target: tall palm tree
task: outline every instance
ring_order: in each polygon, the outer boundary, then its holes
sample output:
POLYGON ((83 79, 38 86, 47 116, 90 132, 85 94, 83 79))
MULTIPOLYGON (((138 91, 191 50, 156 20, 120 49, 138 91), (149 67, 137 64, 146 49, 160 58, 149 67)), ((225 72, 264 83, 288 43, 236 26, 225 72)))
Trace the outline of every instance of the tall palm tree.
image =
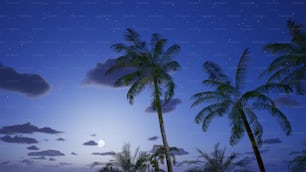
MULTIPOLYGON (((293 152, 289 154, 291 155, 295 155, 295 157, 290 161, 288 166, 291 171, 294 172, 302 172, 306 171, 306 150, 304 150, 300 152, 293 152)), ((306 146, 306 143, 303 145, 306 146)))
POLYGON ((110 161, 110 163, 106 166, 109 167, 117 167, 121 169, 125 172, 145 172, 145 171, 147 167, 146 162, 148 162, 148 154, 145 152, 143 152, 139 151, 139 148, 136 149, 133 155, 132 156, 131 148, 130 144, 124 144, 122 148, 122 151, 113 155, 114 160, 110 161))
POLYGON ((106 73, 111 73, 112 71, 124 68, 131 68, 135 71, 126 74, 118 79, 116 82, 117 85, 131 85, 127 93, 127 97, 130 104, 133 104, 134 97, 138 95, 146 87, 151 87, 153 91, 152 102, 151 100, 152 105, 157 111, 159 123, 163 144, 166 151, 166 157, 168 172, 173 172, 169 151, 169 148, 166 136, 162 112, 162 101, 161 96, 163 96, 163 100, 166 104, 171 100, 174 94, 175 84, 169 72, 174 72, 180 69, 180 64, 176 61, 172 60, 173 56, 179 52, 181 46, 175 44, 166 49, 164 48, 167 42, 167 39, 162 38, 159 34, 153 33, 149 47, 146 42, 140 40, 140 35, 132 29, 128 29, 125 35, 125 39, 129 44, 121 44, 121 43, 113 45, 114 50, 118 52, 123 52, 123 55, 117 58, 115 64, 106 73))
POLYGON ((229 78, 221 69, 217 64, 208 61, 203 64, 204 70, 208 73, 208 78, 202 82, 206 86, 211 86, 216 89, 212 91, 206 91, 198 93, 192 96, 194 101, 191 107, 197 106, 203 103, 211 102, 212 104, 206 106, 196 115, 195 120, 196 123, 202 123, 202 127, 203 131, 207 131, 209 124, 214 117, 221 117, 227 114, 231 122, 231 129, 230 144, 233 145, 237 144, 239 140, 243 137, 246 132, 251 143, 253 151, 256 157, 259 168, 261 172, 265 171, 264 165, 258 148, 261 144, 263 130, 254 110, 265 110, 277 119, 283 131, 288 135, 291 133, 291 125, 286 117, 276 106, 272 99, 266 95, 269 91, 274 90, 285 92, 291 91, 289 87, 285 85, 272 83, 261 86, 253 90, 248 91, 244 91, 246 73, 247 69, 248 49, 245 49, 240 58, 236 72, 234 83, 231 82, 229 78))
POLYGON ((210 154, 204 152, 199 149, 197 149, 198 153, 200 154, 198 160, 192 160, 184 161, 179 164, 186 164, 190 165, 192 164, 201 165, 198 167, 196 167, 189 170, 189 171, 208 172, 238 172, 243 171, 247 172, 246 168, 245 168, 248 163, 250 162, 249 159, 245 158, 239 160, 239 154, 235 153, 230 154, 232 155, 226 156, 225 153, 226 149, 220 149, 219 147, 220 143, 217 143, 214 148, 214 151, 210 154))
POLYGON ((287 26, 290 32, 291 36, 291 42, 287 43, 273 43, 265 45, 263 50, 279 56, 272 61, 272 62, 262 75, 270 75, 267 81, 268 83, 271 82, 280 81, 281 83, 288 84, 293 88, 294 88, 296 92, 300 94, 304 94, 306 90, 305 81, 306 83, 306 35, 303 31, 303 26, 294 22, 290 20, 287 22, 287 26))
MULTIPOLYGON (((153 153, 152 151, 152 153, 149 157, 150 162, 153 167, 154 171, 155 172, 159 172, 164 170, 161 170, 159 166, 159 161, 162 164, 164 164, 165 155, 165 151, 164 147, 157 145, 156 144, 153 148, 153 150, 155 146, 156 147, 156 151, 155 149, 153 153)), ((170 152, 177 151, 178 151, 178 148, 174 147, 169 147, 170 156, 172 157, 172 163, 175 164, 176 164, 176 159, 174 154, 170 152)))

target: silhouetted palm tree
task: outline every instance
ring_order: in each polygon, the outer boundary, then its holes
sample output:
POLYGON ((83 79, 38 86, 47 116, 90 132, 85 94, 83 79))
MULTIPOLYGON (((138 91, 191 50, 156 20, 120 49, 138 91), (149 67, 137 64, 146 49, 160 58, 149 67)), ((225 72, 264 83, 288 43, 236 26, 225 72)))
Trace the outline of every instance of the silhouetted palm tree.
POLYGON ((296 90, 296 92, 300 94, 304 94, 306 90, 306 83, 305 85, 306 79, 306 34, 302 32, 303 26, 295 23, 292 20, 287 21, 287 26, 290 32, 292 38, 290 43, 274 43, 268 44, 264 46, 264 50, 273 54, 278 55, 278 57, 272 61, 272 62, 266 70, 262 75, 267 74, 271 75, 267 81, 268 83, 271 82, 279 81, 284 84, 288 84, 289 85, 296 90))
POLYGON ((115 168, 114 168, 111 166, 105 166, 107 167, 103 167, 103 168, 98 171, 100 172, 121 172, 119 169, 115 168))
MULTIPOLYGON (((291 155, 295 155, 295 157, 290 162, 288 166, 289 170, 293 172, 305 172, 306 170, 306 149, 300 152, 293 152, 289 154, 291 155)), ((306 143, 303 145, 306 146, 306 143)))
MULTIPOLYGON (((155 152, 152 153, 149 158, 151 164, 154 170, 154 172, 158 172, 163 171, 159 166, 159 161, 162 164, 164 164, 165 155, 165 151, 164 147, 156 145, 155 146, 157 147, 155 151, 155 152)), ((175 151, 176 151, 179 149, 175 147, 170 147, 169 149, 170 155, 172 158, 172 163, 174 164, 176 163, 176 159, 174 154, 170 152, 175 151)))
POLYGON ((243 171, 247 172, 248 171, 245 167, 250 161, 246 158, 238 160, 239 159, 238 154, 234 153, 233 152, 230 156, 226 156, 225 153, 226 149, 220 149, 219 147, 220 143, 217 143, 214 148, 214 151, 213 151, 210 156, 208 153, 204 152, 199 149, 197 149, 198 153, 200 154, 198 160, 193 160, 185 161, 179 164, 185 164, 192 165, 190 164, 200 165, 198 166, 188 170, 188 171, 199 172, 238 172, 243 171))
POLYGON ((117 85, 131 85, 126 97, 132 105, 135 96, 136 96, 147 87, 153 88, 152 105, 157 111, 161 134, 163 142, 163 145, 166 151, 166 158, 168 170, 169 172, 173 172, 169 151, 163 119, 162 110, 161 96, 164 96, 164 100, 165 104, 171 100, 174 94, 175 85, 171 76, 169 73, 177 71, 180 67, 178 62, 171 59, 179 52, 180 48, 176 43, 165 50, 164 48, 168 39, 163 38, 158 34, 152 34, 152 38, 149 46, 147 46, 146 42, 141 41, 138 33, 131 29, 127 29, 125 36, 125 40, 130 44, 116 44, 112 46, 115 51, 125 53, 116 59, 115 65, 110 68, 107 73, 110 73, 114 70, 125 68, 131 68, 135 69, 133 72, 126 74, 118 79, 116 82, 117 85))
POLYGON ((147 153, 139 151, 139 148, 136 149, 133 155, 132 154, 130 144, 124 144, 122 148, 122 151, 113 155, 114 160, 111 160, 107 167, 117 167, 123 170, 123 172, 145 172, 147 165, 148 159, 149 157, 147 153))
POLYGON ((247 68, 248 48, 242 54, 236 70, 235 82, 232 84, 229 78, 221 69, 218 65, 212 62, 204 62, 203 67, 209 78, 203 81, 204 86, 211 86, 216 89, 213 91, 206 91, 198 93, 192 96, 194 100, 192 107, 197 106, 203 103, 211 102, 212 104, 206 106, 196 115, 195 120, 196 123, 202 123, 202 130, 207 131, 209 124, 214 117, 221 117, 226 113, 231 122, 231 132, 230 141, 231 145, 236 145, 246 132, 252 146, 254 154, 255 154, 260 171, 265 171, 264 165, 258 148, 261 144, 262 134, 262 127, 255 114, 254 110, 265 110, 277 119, 283 131, 288 135, 291 133, 291 126, 285 115, 277 108, 272 99, 265 95, 269 91, 277 89, 277 91, 286 92, 291 91, 289 87, 285 85, 272 83, 261 86, 253 90, 247 91, 244 92, 245 79, 247 68))

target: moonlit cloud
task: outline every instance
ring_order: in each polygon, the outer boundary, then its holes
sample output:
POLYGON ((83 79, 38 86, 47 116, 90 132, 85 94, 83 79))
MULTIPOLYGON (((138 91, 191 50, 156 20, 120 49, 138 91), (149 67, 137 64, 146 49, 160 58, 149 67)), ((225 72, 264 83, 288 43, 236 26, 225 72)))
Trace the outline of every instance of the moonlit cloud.
POLYGON ((39 156, 41 157, 36 157, 30 159, 39 160, 44 160, 48 159, 44 156, 39 156))
POLYGON ((148 140, 153 141, 158 139, 160 137, 156 136, 154 136, 149 138, 148 139, 148 140))
POLYGON ((30 134, 35 132, 39 132, 49 134, 57 134, 62 133, 61 131, 57 131, 51 128, 47 127, 39 128, 29 123, 25 123, 25 124, 18 125, 6 126, 1 128, 0 130, 0 134, 30 134))
POLYGON ((86 79, 81 83, 87 85, 93 84, 102 85, 111 87, 115 87, 115 83, 117 79, 124 75, 133 71, 132 69, 123 69, 117 70, 109 74, 106 74, 106 72, 109 68, 115 64, 115 59, 109 59, 102 63, 97 63, 95 67, 88 72, 87 75, 86 79))
POLYGON ((92 140, 89 141, 82 144, 88 146, 95 146, 99 144, 92 140))
POLYGON ((74 156, 79 155, 77 153, 73 152, 72 151, 71 155, 76 155, 74 156))
MULTIPOLYGON (((175 155, 186 155, 190 153, 186 151, 182 148, 177 148, 177 150, 172 150, 171 149, 170 154, 175 155)), ((151 151, 148 151, 153 154, 159 149, 163 146, 161 145, 154 145, 151 151)))
POLYGON ((279 97, 274 100, 275 104, 279 105, 277 106, 282 106, 295 107, 300 105, 300 103, 291 97, 285 96, 281 97, 279 97))
POLYGON ((28 153, 29 156, 64 156, 65 154, 57 150, 44 150, 46 151, 32 152, 28 153))
MULTIPOLYGON (((175 98, 171 100, 165 105, 163 105, 162 109, 163 113, 167 113, 175 110, 177 105, 180 104, 181 104, 182 101, 180 99, 176 98, 175 98)), ((155 108, 154 108, 151 106, 147 107, 145 110, 145 112, 150 112, 148 113, 155 112, 156 112, 155 108)), ((163 104, 164 102, 165 101, 160 102, 163 104)))
POLYGON ((1 64, 0 65, 0 88, 3 89, 10 91, 20 92, 29 96, 36 96, 41 95, 47 92, 50 88, 49 84, 40 76, 41 75, 35 74, 19 73, 14 69, 10 67, 5 66, 1 64))
POLYGON ((28 165, 33 165, 34 163, 34 161, 27 159, 25 159, 19 162, 24 163, 28 165))
POLYGON ((93 155, 97 155, 104 156, 111 155, 115 155, 115 153, 113 152, 106 152, 98 153, 100 152, 95 152, 91 154, 93 155))
POLYGON ((29 150, 39 150, 39 148, 33 145, 34 146, 30 146, 26 148, 29 150))
POLYGON ((27 144, 34 144, 39 142, 36 139, 27 137, 17 136, 13 136, 15 137, 7 136, 8 135, 5 136, 0 138, 3 141, 8 143, 12 143, 27 144))
POLYGON ((60 137, 60 138, 55 139, 58 141, 65 141, 65 139, 60 137))
POLYGON ((271 139, 266 139, 262 140, 262 144, 275 144, 282 143, 282 141, 278 138, 269 138, 271 139))

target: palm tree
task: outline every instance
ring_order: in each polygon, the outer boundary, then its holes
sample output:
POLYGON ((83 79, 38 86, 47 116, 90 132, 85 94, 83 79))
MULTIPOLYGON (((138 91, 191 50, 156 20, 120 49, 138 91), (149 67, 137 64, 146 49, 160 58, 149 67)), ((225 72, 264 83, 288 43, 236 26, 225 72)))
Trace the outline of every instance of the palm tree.
POLYGON ((208 153, 204 152, 199 149, 197 149, 198 153, 200 154, 199 157, 202 160, 193 160, 185 161, 179 164, 186 164, 190 165, 193 164, 200 165, 200 167, 195 167, 191 169, 189 169, 189 171, 208 172, 238 172, 243 171, 247 172, 248 170, 245 169, 245 167, 250 161, 246 158, 238 160, 238 156, 240 155, 236 153, 232 153, 230 156, 226 156, 225 153, 226 149, 220 149, 219 147, 220 143, 217 143, 214 148, 214 151, 213 151, 210 156, 208 153))
MULTIPOLYGON (((290 161, 288 166, 291 171, 296 172, 301 172, 306 171, 306 150, 304 150, 300 152, 293 152, 289 154, 291 155, 295 155, 295 157, 290 161)), ((304 145, 306 146, 306 142, 304 145)))
MULTIPOLYGON (((154 172, 158 172, 162 171, 159 166, 159 161, 162 164, 164 164, 165 152, 165 150, 163 146, 156 145, 155 144, 153 148, 152 152, 153 151, 149 158, 151 165, 153 166, 154 172)), ((169 147, 170 156, 172 157, 172 163, 175 164, 176 164, 176 159, 174 154, 170 152, 177 151, 178 151, 178 148, 174 147, 169 147)))
POLYGON ((211 102, 212 104, 206 106, 196 115, 195 120, 196 123, 202 123, 202 129, 206 132, 212 119, 218 116, 221 117, 227 114, 231 122, 231 129, 230 144, 233 145, 237 144, 239 140, 243 137, 246 131, 254 153, 256 157, 259 168, 261 172, 265 171, 264 165, 258 148, 261 144, 263 129, 254 111, 255 110, 265 110, 277 119, 283 131, 288 135, 291 133, 291 126, 285 115, 278 109, 272 99, 265 94, 272 90, 277 90, 283 92, 287 92, 291 91, 289 86, 271 83, 259 87, 253 90, 247 91, 244 92, 245 78, 247 69, 248 49, 245 49, 240 58, 236 71, 235 82, 232 84, 229 78, 221 69, 217 64, 208 61, 203 64, 204 70, 208 73, 208 78, 202 82, 206 86, 211 86, 216 89, 213 91, 206 91, 198 93, 192 96, 194 101, 191 107, 197 106, 203 103, 211 102))
POLYGON ((180 48, 176 43, 165 50, 164 47, 166 45, 167 39, 162 38, 159 34, 153 33, 150 43, 150 46, 147 46, 146 42, 141 41, 138 33, 131 29, 127 29, 125 36, 125 40, 129 43, 128 45, 119 43, 112 46, 116 52, 123 52, 123 55, 117 58, 115 64, 106 73, 110 73, 115 70, 126 68, 132 68, 134 71, 124 75, 116 81, 116 85, 131 85, 127 93, 127 98, 130 104, 133 104, 134 97, 138 95, 146 87, 151 87, 153 90, 152 105, 157 111, 159 123, 163 144, 165 149, 168 172, 173 172, 169 151, 169 148, 166 136, 162 112, 162 103, 161 96, 164 96, 164 104, 168 103, 172 98, 174 94, 175 85, 171 76, 169 73, 174 72, 180 69, 180 66, 178 62, 171 59, 179 52, 180 48))
POLYGON ((143 172, 145 171, 147 167, 146 162, 148 162, 148 154, 145 152, 143 152, 139 151, 139 148, 137 148, 133 156, 132 154, 130 144, 124 144, 120 153, 115 153, 113 156, 114 160, 110 161, 110 162, 107 166, 107 168, 117 167, 121 169, 125 172, 143 172))
POLYGON ((263 50, 279 56, 272 61, 272 62, 262 75, 270 75, 267 82, 281 81, 279 82, 290 85, 291 87, 295 89, 297 93, 301 94, 305 94, 306 68, 306 34, 302 32, 303 26, 294 22, 292 20, 287 21, 287 26, 290 32, 292 38, 290 43, 273 43, 265 45, 263 50))

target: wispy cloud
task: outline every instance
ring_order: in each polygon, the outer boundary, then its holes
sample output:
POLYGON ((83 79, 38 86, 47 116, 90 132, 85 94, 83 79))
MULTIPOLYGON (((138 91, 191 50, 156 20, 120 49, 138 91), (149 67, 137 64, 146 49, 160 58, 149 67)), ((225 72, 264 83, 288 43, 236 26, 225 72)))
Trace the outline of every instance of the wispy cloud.
POLYGON ((60 137, 60 138, 55 139, 58 141, 65 141, 65 139, 60 137))
POLYGON ((0 138, 0 139, 5 142, 10 143, 28 144, 34 144, 39 142, 36 139, 27 137, 17 136, 13 136, 15 137, 7 136, 7 135, 0 138))
POLYGON ((83 145, 90 146, 94 146, 98 145, 98 143, 92 140, 88 141, 84 143, 83 144, 83 145))
POLYGON ((155 136, 148 138, 149 141, 153 141, 158 139, 159 137, 158 136, 155 136))
POLYGON ((25 94, 29 96, 36 96, 41 95, 47 92, 50 88, 49 84, 40 76, 41 75, 35 74, 19 73, 14 69, 10 67, 5 66, 1 64, 0 65, 0 88, 11 91, 20 92, 25 94))
POLYGON ((282 106, 295 107, 301 105, 299 102, 291 97, 287 96, 282 96, 284 97, 279 97, 274 100, 274 101, 278 106, 282 106))
MULTIPOLYGON (((175 98, 173 99, 166 104, 162 106, 162 110, 164 114, 165 113, 173 111, 177 108, 175 107, 183 101, 179 100, 181 99, 175 98)), ((145 111, 146 112, 156 112, 156 109, 154 107, 150 106, 146 108, 145 111)), ((163 101, 160 103, 164 104, 165 102, 163 101)))
POLYGON ((113 152, 106 152, 98 153, 100 152, 95 152, 91 154, 93 155, 97 155, 104 156, 111 155, 115 155, 115 153, 113 152))
POLYGON ((105 86, 114 87, 115 85, 116 80, 122 76, 133 71, 132 69, 123 69, 117 70, 109 74, 106 74, 106 72, 109 68, 115 64, 115 59, 109 59, 102 63, 97 63, 95 67, 88 72, 86 78, 82 83, 83 84, 89 85, 92 84, 104 85, 105 86))
POLYGON ((32 146, 27 147, 28 150, 39 150, 39 148, 34 145, 32 146))
POLYGON ((30 124, 31 123, 27 123, 19 125, 6 126, 1 128, 0 130, 0 134, 28 134, 36 132, 39 132, 49 134, 57 134, 62 133, 61 131, 57 131, 51 128, 47 127, 39 128, 35 126, 30 124))
POLYGON ((44 150, 46 151, 32 152, 28 153, 29 156, 64 156, 65 154, 57 150, 44 150))
POLYGON ((269 138, 271 139, 266 139, 262 140, 262 144, 275 144, 282 143, 282 141, 278 138, 269 138))
POLYGON ((73 152, 72 151, 71 155, 76 155, 74 156, 79 155, 77 153, 73 152))

